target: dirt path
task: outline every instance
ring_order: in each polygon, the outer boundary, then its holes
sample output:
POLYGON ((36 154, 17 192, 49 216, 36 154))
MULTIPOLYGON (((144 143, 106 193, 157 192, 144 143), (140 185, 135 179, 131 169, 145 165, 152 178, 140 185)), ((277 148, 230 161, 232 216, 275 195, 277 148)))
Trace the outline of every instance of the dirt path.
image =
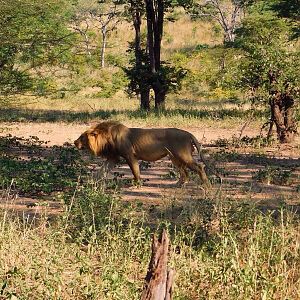
MULTIPOLYGON (((8 134, 12 134, 19 137, 23 137, 27 138, 31 136, 37 136, 40 140, 49 141, 49 145, 61 145, 67 142, 72 143, 84 131, 94 123, 84 124, 54 123, 1 123, 0 128, 0 136, 4 136, 8 134)), ((225 139, 229 139, 234 135, 239 136, 241 128, 238 126, 234 128, 220 128, 206 127, 198 127, 182 128, 194 134, 198 139, 204 143, 209 143, 220 138, 225 139)), ((253 136, 259 133, 259 129, 248 128, 243 131, 243 135, 253 136)), ((126 123, 125 125, 133 127, 135 125, 126 123)))

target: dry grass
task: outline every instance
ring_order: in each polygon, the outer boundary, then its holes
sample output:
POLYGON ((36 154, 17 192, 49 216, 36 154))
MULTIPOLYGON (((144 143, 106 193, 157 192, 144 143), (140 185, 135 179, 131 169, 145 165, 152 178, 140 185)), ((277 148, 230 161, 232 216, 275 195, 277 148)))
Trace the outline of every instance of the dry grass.
POLYGON ((212 33, 212 24, 207 22, 197 21, 191 21, 188 16, 185 16, 174 22, 170 22, 166 23, 165 30, 165 34, 162 45, 162 48, 164 52, 164 59, 166 59, 168 54, 179 50, 186 49, 193 49, 197 45, 201 44, 214 45, 219 44, 223 41, 219 37, 215 37, 212 33))
POLYGON ((135 98, 129 99, 124 92, 120 91, 113 97, 102 99, 86 96, 81 92, 77 94, 67 96, 63 99, 49 98, 25 98, 16 105, 10 105, 10 109, 2 110, 1 122, 24 122, 28 121, 43 122, 75 122, 79 123, 86 122, 93 122, 106 119, 114 119, 129 124, 143 126, 151 126, 158 127, 165 126, 188 127, 212 127, 217 128, 240 127, 253 115, 252 127, 258 128, 260 123, 262 123, 265 117, 263 110, 252 111, 250 105, 221 99, 209 99, 195 98, 188 94, 182 95, 170 95, 166 102, 166 112, 158 113, 153 110, 149 113, 143 112, 139 110, 139 101, 135 98))
MULTIPOLYGON (((135 99, 128 99, 124 92, 120 91, 114 97, 102 99, 89 97, 94 93, 96 89, 90 88, 73 95, 69 95, 66 99, 46 98, 37 98, 27 99, 17 106, 22 109, 43 110, 45 111, 50 110, 56 110, 78 112, 93 112, 99 110, 109 111, 116 110, 120 111, 125 110, 135 110, 139 108, 139 102, 135 99)), ((17 107, 12 105, 11 107, 17 107)))
MULTIPOLYGON (((5 300, 14 297, 24 299, 140 299, 141 291, 150 253, 151 232, 156 231, 147 226, 147 210, 140 206, 125 208, 115 199, 104 196, 99 192, 84 190, 71 203, 65 216, 58 224, 50 224, 43 217, 37 226, 26 220, 11 219, 5 211, 0 217, 0 291, 5 300)), ((167 227, 171 236, 170 264, 176 271, 174 299, 298 299, 300 287, 300 242, 298 217, 284 209, 264 214, 248 206, 237 205, 223 201, 218 204, 206 198, 199 201, 186 203, 179 216, 180 225, 175 225, 178 221, 156 217, 155 227, 167 227)), ((170 209, 178 210, 174 202, 170 209)))
MULTIPOLYGON (((192 48, 199 44, 215 45, 222 43, 222 36, 215 36, 212 31, 213 25, 207 22, 199 21, 191 21, 190 17, 186 15, 181 11, 178 11, 178 19, 173 22, 166 22, 164 26, 164 34, 162 43, 163 55, 163 59, 167 59, 170 53, 175 52, 184 48, 192 48)), ((125 54, 128 46, 128 41, 132 41, 134 38, 134 31, 132 25, 125 22, 122 22, 118 27, 118 29, 111 34, 108 53, 118 54, 123 53, 125 54)), ((141 25, 143 34, 146 34, 145 23, 141 25)))

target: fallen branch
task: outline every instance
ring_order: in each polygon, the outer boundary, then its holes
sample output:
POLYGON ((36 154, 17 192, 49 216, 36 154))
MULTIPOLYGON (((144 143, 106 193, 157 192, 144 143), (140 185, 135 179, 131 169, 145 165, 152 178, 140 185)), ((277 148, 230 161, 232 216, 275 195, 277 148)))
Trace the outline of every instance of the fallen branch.
POLYGON ((163 230, 161 238, 158 240, 156 236, 153 237, 152 248, 152 253, 151 258, 148 269, 147 276, 146 274, 144 289, 142 295, 141 300, 172 300, 172 288, 175 271, 167 267, 168 257, 168 253, 169 239, 165 230, 163 230))

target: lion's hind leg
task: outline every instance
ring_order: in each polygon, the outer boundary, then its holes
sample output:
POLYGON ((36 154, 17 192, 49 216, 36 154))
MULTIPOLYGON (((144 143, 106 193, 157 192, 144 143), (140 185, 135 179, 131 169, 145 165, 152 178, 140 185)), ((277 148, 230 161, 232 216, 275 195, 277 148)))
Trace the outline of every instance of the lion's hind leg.
POLYGON ((169 151, 169 155, 171 160, 174 165, 178 170, 180 175, 180 177, 176 185, 180 187, 184 185, 188 180, 188 173, 185 165, 170 152, 169 151))
POLYGON ((181 187, 185 185, 185 183, 187 183, 189 179, 187 170, 186 169, 182 164, 178 169, 179 171, 180 177, 177 183, 175 184, 180 187, 181 187))
POLYGON ((193 160, 189 162, 187 162, 187 167, 191 170, 195 172, 199 175, 200 179, 205 186, 209 188, 211 187, 211 184, 208 178, 204 168, 204 164, 202 163, 198 164, 193 160))
MULTIPOLYGON (((177 151, 172 153, 174 160, 179 162, 181 166, 182 170, 188 168, 192 171, 197 173, 199 175, 200 179, 202 182, 206 187, 210 187, 211 185, 205 171, 204 166, 202 163, 198 164, 194 159, 192 155, 192 152, 190 148, 187 148, 186 151, 177 151)), ((187 173, 186 169, 185 172, 187 173)))

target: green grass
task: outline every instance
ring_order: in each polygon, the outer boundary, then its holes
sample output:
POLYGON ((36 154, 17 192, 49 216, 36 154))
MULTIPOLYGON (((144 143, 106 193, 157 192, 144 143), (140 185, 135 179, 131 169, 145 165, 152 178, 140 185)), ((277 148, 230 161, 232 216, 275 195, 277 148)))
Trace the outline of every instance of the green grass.
MULTIPOLYGON (((64 99, 47 97, 33 98, 24 97, 19 100, 19 103, 13 103, 9 106, 0 108, 0 122, 52 122, 78 123, 112 119, 134 124, 148 126, 198 126, 202 124, 206 126, 213 126, 217 125, 222 128, 234 125, 241 125, 251 117, 255 126, 259 123, 264 123, 268 115, 263 109, 259 108, 253 110, 250 105, 237 100, 227 99, 223 97, 217 97, 211 98, 195 95, 189 92, 183 92, 177 95, 169 95, 166 101, 166 111, 158 113, 153 109, 148 113, 139 110, 139 101, 135 98, 128 98, 122 91, 110 98, 106 98, 96 97, 92 94, 84 94, 80 92, 72 95, 66 95, 64 99)), ((154 103, 152 99, 152 107, 154 103)))
POLYGON ((280 167, 272 166, 268 166, 265 168, 257 171, 253 176, 253 178, 259 182, 261 182, 267 184, 287 185, 291 185, 292 174, 294 170, 280 167))
MULTIPOLYGON (((165 218, 162 212, 154 222, 142 205, 125 205, 116 198, 107 194, 96 185, 81 186, 73 196, 67 199, 66 212, 56 224, 48 223, 46 217, 41 219, 35 226, 24 220, 10 217, 7 212, 2 213, 0 219, 0 294, 5 299, 16 297, 20 299, 140 299, 143 283, 150 257, 151 236, 163 227, 167 229, 171 238, 170 259, 169 263, 176 271, 173 299, 299 299, 300 276, 299 272, 300 260, 299 217, 285 208, 275 211, 262 212, 248 205, 223 200, 218 202, 207 199, 187 202, 180 210, 178 220, 165 218)), ((178 211, 178 207, 174 205, 165 209, 178 211)))
MULTIPOLYGON (((111 119, 118 120, 122 122, 134 122, 134 124, 140 124, 148 126, 196 126, 204 122, 209 126, 217 123, 222 127, 239 123, 242 124, 244 119, 253 115, 253 111, 234 108, 230 109, 223 108, 214 110, 210 109, 178 109, 167 109, 164 111, 159 113, 153 110, 149 112, 146 112, 138 110, 99 110, 92 112, 61 111, 59 110, 42 110, 20 109, 0 109, 0 122, 64 122, 69 123, 76 122, 78 123, 111 119)), ((257 111, 255 114, 256 119, 261 119, 265 117, 265 113, 262 111, 257 111)))

